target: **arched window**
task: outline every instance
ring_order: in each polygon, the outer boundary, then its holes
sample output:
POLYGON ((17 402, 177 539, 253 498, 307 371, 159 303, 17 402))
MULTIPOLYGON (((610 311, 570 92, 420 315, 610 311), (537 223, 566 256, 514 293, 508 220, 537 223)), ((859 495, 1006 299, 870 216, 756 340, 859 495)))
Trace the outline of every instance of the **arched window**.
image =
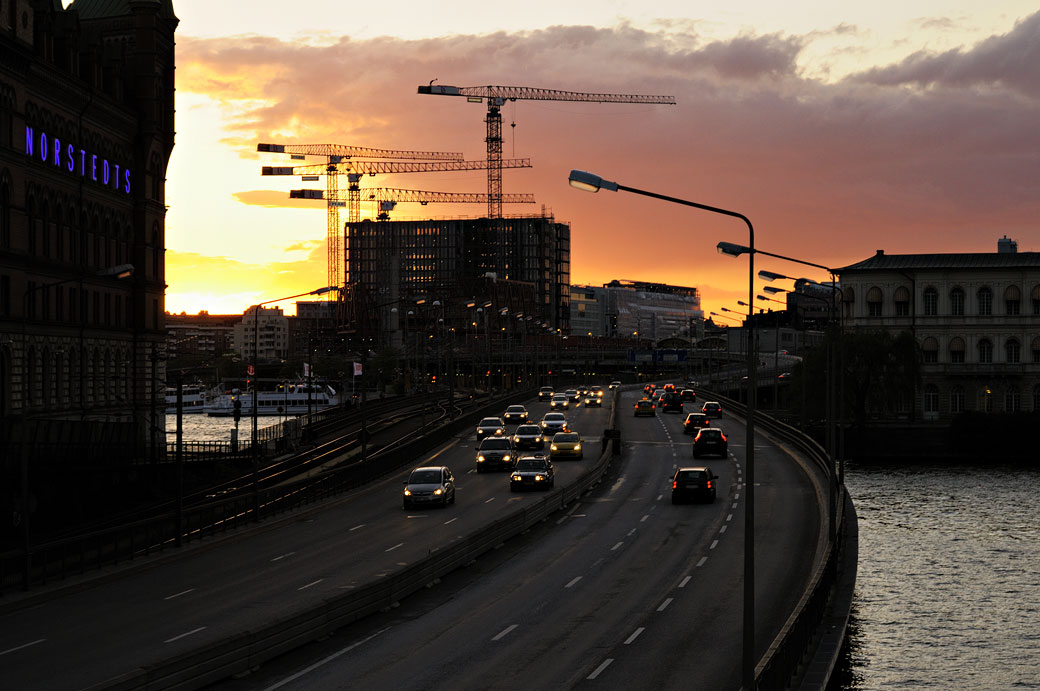
POLYGON ((1035 285, 1031 291, 1032 313, 1035 316, 1040 316, 1040 285, 1035 285))
POLYGON ((883 295, 881 289, 877 286, 872 286, 867 292, 866 298, 867 304, 868 316, 873 317, 878 317, 882 316, 883 302, 883 295))
POLYGON ((950 293, 951 316, 964 316, 965 312, 965 294, 963 288, 958 286, 953 288, 950 293))
POLYGON ((1010 315, 1020 315, 1021 293, 1020 288, 1016 285, 1008 285, 1004 292, 1005 314, 1010 315))
POLYGON ((959 337, 954 337, 950 342, 949 346, 950 360, 951 363, 965 363, 965 343, 963 339, 959 337))
POLYGON ((993 295, 992 291, 989 287, 983 286, 977 290, 978 315, 983 316, 987 316, 992 315, 992 309, 993 295))
POLYGON ((965 411, 965 394, 964 389, 960 386, 955 386, 951 389, 950 396, 950 410, 951 414, 957 414, 965 411))
POLYGON ((1007 363, 1016 364, 1020 362, 1020 354, 1021 346, 1018 340, 1014 338, 1009 338, 1005 344, 1005 358, 1007 363))
POLYGON ((922 344, 922 354, 923 362, 929 364, 933 364, 938 362, 938 351, 939 347, 938 342, 934 337, 926 337, 922 344))
POLYGON ((1006 391, 1004 405, 1005 411, 1010 413, 1019 412, 1021 409, 1021 393, 1017 386, 1011 385, 1006 391))
POLYGON ((934 419, 938 417, 939 411, 939 392, 937 386, 930 384, 925 386, 923 397, 923 407, 926 419, 934 419))
POLYGON ((993 393, 991 387, 983 385, 978 392, 978 403, 977 408, 980 412, 991 413, 993 412, 993 393))
POLYGON ((910 312, 910 293, 906 286, 899 286, 894 293, 893 298, 896 312, 896 316, 909 316, 910 312))
POLYGON ((936 316, 938 312, 938 292, 934 287, 930 286, 923 291, 924 313, 927 316, 936 316))
POLYGON ((991 341, 987 339, 981 339, 978 344, 978 362, 984 364, 993 363, 993 345, 991 341))
POLYGON ((843 289, 841 294, 843 302, 843 314, 845 319, 852 319, 855 315, 855 291, 851 286, 843 289))

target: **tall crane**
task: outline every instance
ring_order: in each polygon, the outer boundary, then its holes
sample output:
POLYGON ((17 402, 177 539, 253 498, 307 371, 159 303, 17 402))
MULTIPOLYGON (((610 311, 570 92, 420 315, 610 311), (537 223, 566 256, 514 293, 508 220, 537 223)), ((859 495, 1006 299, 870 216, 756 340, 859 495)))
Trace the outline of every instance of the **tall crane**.
POLYGON ((486 137, 488 166, 488 218, 502 218, 502 156, 501 107, 506 101, 525 100, 593 102, 603 103, 652 104, 676 104, 673 96, 622 94, 590 93, 513 86, 481 86, 463 87, 433 84, 434 79, 427 85, 419 85, 418 94, 425 94, 466 97, 467 102, 480 103, 486 100, 488 110, 486 118, 487 133, 486 137))
MULTIPOLYGON (((368 199, 377 202, 379 220, 388 220, 389 214, 397 203, 406 202, 418 203, 425 206, 430 203, 487 203, 487 193, 468 193, 425 191, 393 188, 372 188, 364 190, 368 199)), ((290 198, 322 200, 327 198, 323 190, 313 189, 290 190, 290 198)), ((504 194, 502 203, 536 203, 533 194, 504 194)))
POLYGON ((339 208, 345 205, 342 201, 331 201, 338 198, 338 177, 340 164, 355 158, 396 159, 429 161, 463 161, 462 153, 410 151, 383 149, 334 144, 284 144, 258 143, 257 152, 289 154, 295 158, 302 158, 306 156, 322 156, 328 160, 323 166, 315 166, 326 173, 329 204, 327 214, 327 239, 328 285, 340 287, 344 284, 343 264, 345 259, 341 240, 342 236, 339 219, 339 208))

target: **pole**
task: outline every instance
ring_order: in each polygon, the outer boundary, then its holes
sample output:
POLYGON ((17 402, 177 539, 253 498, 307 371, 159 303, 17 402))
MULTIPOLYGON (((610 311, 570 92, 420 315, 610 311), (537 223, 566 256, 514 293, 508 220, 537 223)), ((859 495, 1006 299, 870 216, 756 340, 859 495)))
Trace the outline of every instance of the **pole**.
POLYGON ((183 462, 183 370, 178 370, 177 378, 176 407, 176 457, 177 479, 176 527, 175 545, 179 548, 182 544, 183 526, 183 508, 184 490, 183 473, 184 469, 183 462))
POLYGON ((251 379, 252 383, 251 402, 252 409, 251 414, 252 429, 251 434, 251 446, 253 465, 252 481, 253 507, 253 522, 259 522, 259 457, 258 434, 258 331, 259 311, 263 303, 258 303, 254 309, 253 373, 251 379))

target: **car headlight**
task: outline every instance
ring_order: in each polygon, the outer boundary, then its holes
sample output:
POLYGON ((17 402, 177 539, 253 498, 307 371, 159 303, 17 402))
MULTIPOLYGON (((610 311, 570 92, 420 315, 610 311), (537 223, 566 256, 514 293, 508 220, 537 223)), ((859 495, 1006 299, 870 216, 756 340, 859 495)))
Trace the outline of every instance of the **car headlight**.
POLYGON ((512 475, 511 476, 511 481, 520 481, 522 478, 522 476, 518 474, 514 474, 512 475))
POLYGON ((520 439, 520 437, 518 436, 514 436, 513 439, 514 443, 519 443, 520 439))
POLYGON ((535 476, 535 481, 542 481, 546 478, 544 476, 539 474, 535 476))
POLYGON ((552 451, 556 451, 557 449, 557 445, 553 444, 549 447, 552 451))
POLYGON ((485 459, 485 457, 481 454, 477 456, 477 461, 480 462, 484 461, 485 459))
POLYGON ((536 442, 542 442, 543 440, 541 436, 536 436, 534 440, 536 442))
POLYGON ((495 432, 496 435, 501 435, 503 432, 503 430, 501 429, 496 429, 495 432))
POLYGON ((581 444, 579 443, 574 446, 574 450, 578 452, 581 448, 581 444))
POLYGON ((502 459, 504 461, 508 461, 510 460, 510 456, 509 454, 505 454, 502 459))
POLYGON ((406 488, 403 493, 404 493, 404 496, 411 496, 412 493, 411 490, 406 488))
POLYGON ((444 490, 441 488, 437 488, 433 493, 434 495, 438 495, 442 494, 444 490))

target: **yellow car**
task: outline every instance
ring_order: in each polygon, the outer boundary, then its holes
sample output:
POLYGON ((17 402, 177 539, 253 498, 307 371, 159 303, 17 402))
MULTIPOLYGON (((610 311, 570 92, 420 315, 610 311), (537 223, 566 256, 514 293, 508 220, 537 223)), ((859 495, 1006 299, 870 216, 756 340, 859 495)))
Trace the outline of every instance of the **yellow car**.
POLYGON ((555 460, 563 458, 572 458, 579 459, 583 458, 582 440, 577 432, 559 432, 554 435, 550 447, 550 459, 555 460))

